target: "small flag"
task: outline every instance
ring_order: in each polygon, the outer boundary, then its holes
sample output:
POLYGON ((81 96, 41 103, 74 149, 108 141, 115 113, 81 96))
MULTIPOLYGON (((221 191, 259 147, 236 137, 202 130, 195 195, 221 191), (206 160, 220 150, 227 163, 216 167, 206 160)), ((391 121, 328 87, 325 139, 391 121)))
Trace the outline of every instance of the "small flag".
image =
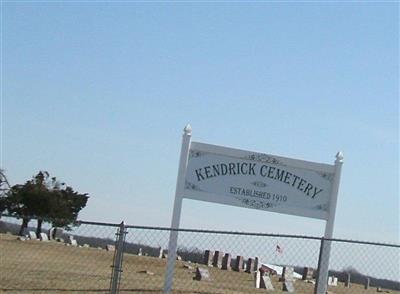
POLYGON ((277 245, 276 246, 276 252, 279 254, 283 254, 283 248, 281 246, 277 245))

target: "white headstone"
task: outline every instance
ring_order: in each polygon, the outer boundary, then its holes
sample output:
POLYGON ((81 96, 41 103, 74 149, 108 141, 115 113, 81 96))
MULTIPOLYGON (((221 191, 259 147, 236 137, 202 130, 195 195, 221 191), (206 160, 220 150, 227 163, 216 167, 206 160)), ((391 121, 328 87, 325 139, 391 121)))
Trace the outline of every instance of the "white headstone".
POLYGON ((295 291, 293 283, 293 281, 291 281, 287 280, 283 282, 283 291, 285 292, 294 293, 295 291))
POLYGON ((49 240, 52 240, 56 238, 53 238, 53 236, 55 228, 53 227, 48 230, 48 234, 49 240))
POLYGON ((35 232, 33 231, 29 231, 29 238, 32 240, 36 240, 37 238, 37 236, 35 232))
POLYGON ((113 245, 106 245, 106 250, 109 251, 115 251, 115 246, 113 245))
POLYGON ((328 286, 331 286, 336 287, 337 285, 338 280, 337 277, 330 276, 329 278, 328 276, 328 286))
POLYGON ((193 270, 193 267, 189 264, 185 264, 184 263, 183 268, 190 270, 193 270))
POLYGON ((370 279, 371 278, 367 277, 366 278, 364 286, 364 289, 367 290, 369 289, 370 283, 370 279))
POLYGON ((195 280, 202 281, 210 281, 210 275, 208 270, 204 268, 197 267, 196 270, 196 276, 194 278, 195 280))
POLYGON ((266 289, 268 291, 273 291, 274 289, 274 288, 271 281, 270 277, 266 275, 262 275, 264 276, 261 276, 260 284, 260 288, 266 289))
POLYGON ((40 233, 40 240, 43 241, 49 241, 47 234, 43 233, 40 233))
POLYGON ((351 284, 351 274, 349 273, 347 273, 347 279, 345 281, 345 286, 346 288, 350 288, 351 284))
POLYGON ((139 248, 138 254, 136 255, 141 256, 142 256, 142 248, 139 248))
POLYGON ((292 267, 283 267, 282 280, 285 281, 294 281, 294 268, 292 267))
POLYGON ((259 270, 257 270, 254 275, 255 275, 255 288, 258 288, 256 289, 260 288, 260 284, 261 274, 259 270))
POLYGON ((70 241, 70 245, 73 246, 78 246, 77 240, 73 239, 71 240, 70 241))

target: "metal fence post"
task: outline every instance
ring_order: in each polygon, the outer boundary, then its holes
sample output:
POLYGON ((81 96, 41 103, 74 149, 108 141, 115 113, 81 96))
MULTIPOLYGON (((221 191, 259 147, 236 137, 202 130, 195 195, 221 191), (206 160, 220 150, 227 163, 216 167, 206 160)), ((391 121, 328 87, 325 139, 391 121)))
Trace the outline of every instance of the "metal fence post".
POLYGON ((322 264, 325 262, 326 258, 325 259, 323 255, 330 254, 330 241, 327 241, 323 236, 321 239, 320 251, 319 253, 318 264, 318 268, 317 273, 316 282, 314 290, 314 294, 325 294, 327 291, 327 278, 325 281, 324 275, 321 274, 323 268, 327 266, 326 264, 322 264))
POLYGON ((122 265, 124 246, 125 236, 127 233, 125 229, 125 225, 122 221, 116 234, 117 237, 113 263, 112 268, 112 272, 110 286, 110 294, 114 294, 118 293, 119 289, 120 282, 122 270, 122 265))

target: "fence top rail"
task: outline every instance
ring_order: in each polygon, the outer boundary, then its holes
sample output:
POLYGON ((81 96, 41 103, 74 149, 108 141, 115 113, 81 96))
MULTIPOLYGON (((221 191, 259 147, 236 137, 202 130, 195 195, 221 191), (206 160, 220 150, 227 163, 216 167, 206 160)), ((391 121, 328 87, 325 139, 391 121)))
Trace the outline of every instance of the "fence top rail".
POLYGON ((88 221, 84 221, 78 220, 77 223, 78 225, 82 224, 91 225, 99 225, 103 226, 118 227, 122 224, 118 223, 114 223, 100 222, 88 221))
POLYGON ((332 238, 330 239, 322 237, 299 235, 283 234, 267 233, 246 232, 232 231, 208 230, 200 229, 181 229, 183 228, 176 229, 165 227, 138 226, 132 225, 126 225, 125 228, 138 229, 145 229, 152 230, 171 231, 186 232, 201 233, 220 234, 233 235, 239 235, 252 236, 269 237, 290 238, 297 239, 322 240, 336 242, 349 243, 353 243, 367 245, 374 245, 390 247, 400 248, 400 244, 396 244, 384 243, 368 241, 362 241, 347 239, 332 238))
POLYGON ((377 242, 367 241, 363 241, 348 239, 342 239, 334 238, 330 239, 326 238, 320 238, 328 241, 338 242, 345 243, 361 244, 366 245, 372 245, 388 247, 400 248, 400 244, 386 243, 377 242))
POLYGON ((164 231, 173 231, 184 232, 203 233, 218 234, 235 235, 256 236, 260 236, 265 237, 263 236, 272 237, 282 237, 302 239, 308 239, 321 240, 321 238, 319 237, 299 235, 282 234, 266 233, 247 232, 233 231, 212 230, 198 229, 182 229, 184 228, 175 229, 167 227, 153 227, 145 226, 127 225, 126 228, 137 229, 159 230, 164 231))
MULTIPOLYGON (((377 242, 346 239, 332 238, 330 239, 322 237, 299 235, 284 234, 266 233, 247 232, 231 231, 213 230, 197 229, 182 229, 184 228, 175 229, 168 227, 145 226, 131 225, 125 225, 124 227, 127 229, 143 229, 147 230, 170 231, 201 233, 215 234, 234 235, 250 236, 269 237, 286 238, 299 239, 304 239, 313 240, 338 242, 343 243, 349 243, 367 245, 382 246, 387 247, 400 248, 400 244, 394 244, 377 242)), ((89 225, 96 225, 112 227, 120 227, 122 223, 113 223, 103 222, 87 221, 79 220, 75 223, 78 225, 84 224, 89 225)), ((19 218, 15 216, 7 214, 1 214, 1 216, 15 218, 19 218)), ((29 217, 32 219, 38 219, 33 217, 29 217)))

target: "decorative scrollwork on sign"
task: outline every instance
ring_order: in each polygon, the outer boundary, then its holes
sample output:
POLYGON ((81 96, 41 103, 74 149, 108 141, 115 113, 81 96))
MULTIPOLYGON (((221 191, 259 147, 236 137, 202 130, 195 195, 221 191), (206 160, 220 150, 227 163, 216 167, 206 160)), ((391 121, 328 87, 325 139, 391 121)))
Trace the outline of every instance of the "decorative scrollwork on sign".
POLYGON ((328 205, 326 202, 325 204, 321 204, 314 207, 312 208, 315 210, 329 211, 328 210, 328 205))
POLYGON ((257 187, 262 188, 269 186, 265 183, 261 181, 254 181, 256 182, 252 182, 251 184, 257 187))
POLYGON ((189 157, 190 158, 194 158, 202 156, 206 153, 204 152, 203 152, 195 150, 190 150, 189 157))
POLYGON ((334 174, 328 173, 319 173, 321 176, 323 178, 329 181, 329 182, 333 182, 334 174))
POLYGON ((252 154, 246 157, 245 159, 250 159, 250 160, 262 162, 271 164, 285 166, 282 162, 273 157, 266 154, 262 154, 256 153, 254 154, 252 154))
POLYGON ((249 199, 236 197, 236 199, 237 199, 247 206, 252 207, 258 209, 269 209, 277 206, 277 204, 274 204, 270 202, 266 202, 252 199, 249 199))
POLYGON ((197 191, 202 191, 198 186, 194 184, 187 181, 185 181, 185 189, 197 191))

